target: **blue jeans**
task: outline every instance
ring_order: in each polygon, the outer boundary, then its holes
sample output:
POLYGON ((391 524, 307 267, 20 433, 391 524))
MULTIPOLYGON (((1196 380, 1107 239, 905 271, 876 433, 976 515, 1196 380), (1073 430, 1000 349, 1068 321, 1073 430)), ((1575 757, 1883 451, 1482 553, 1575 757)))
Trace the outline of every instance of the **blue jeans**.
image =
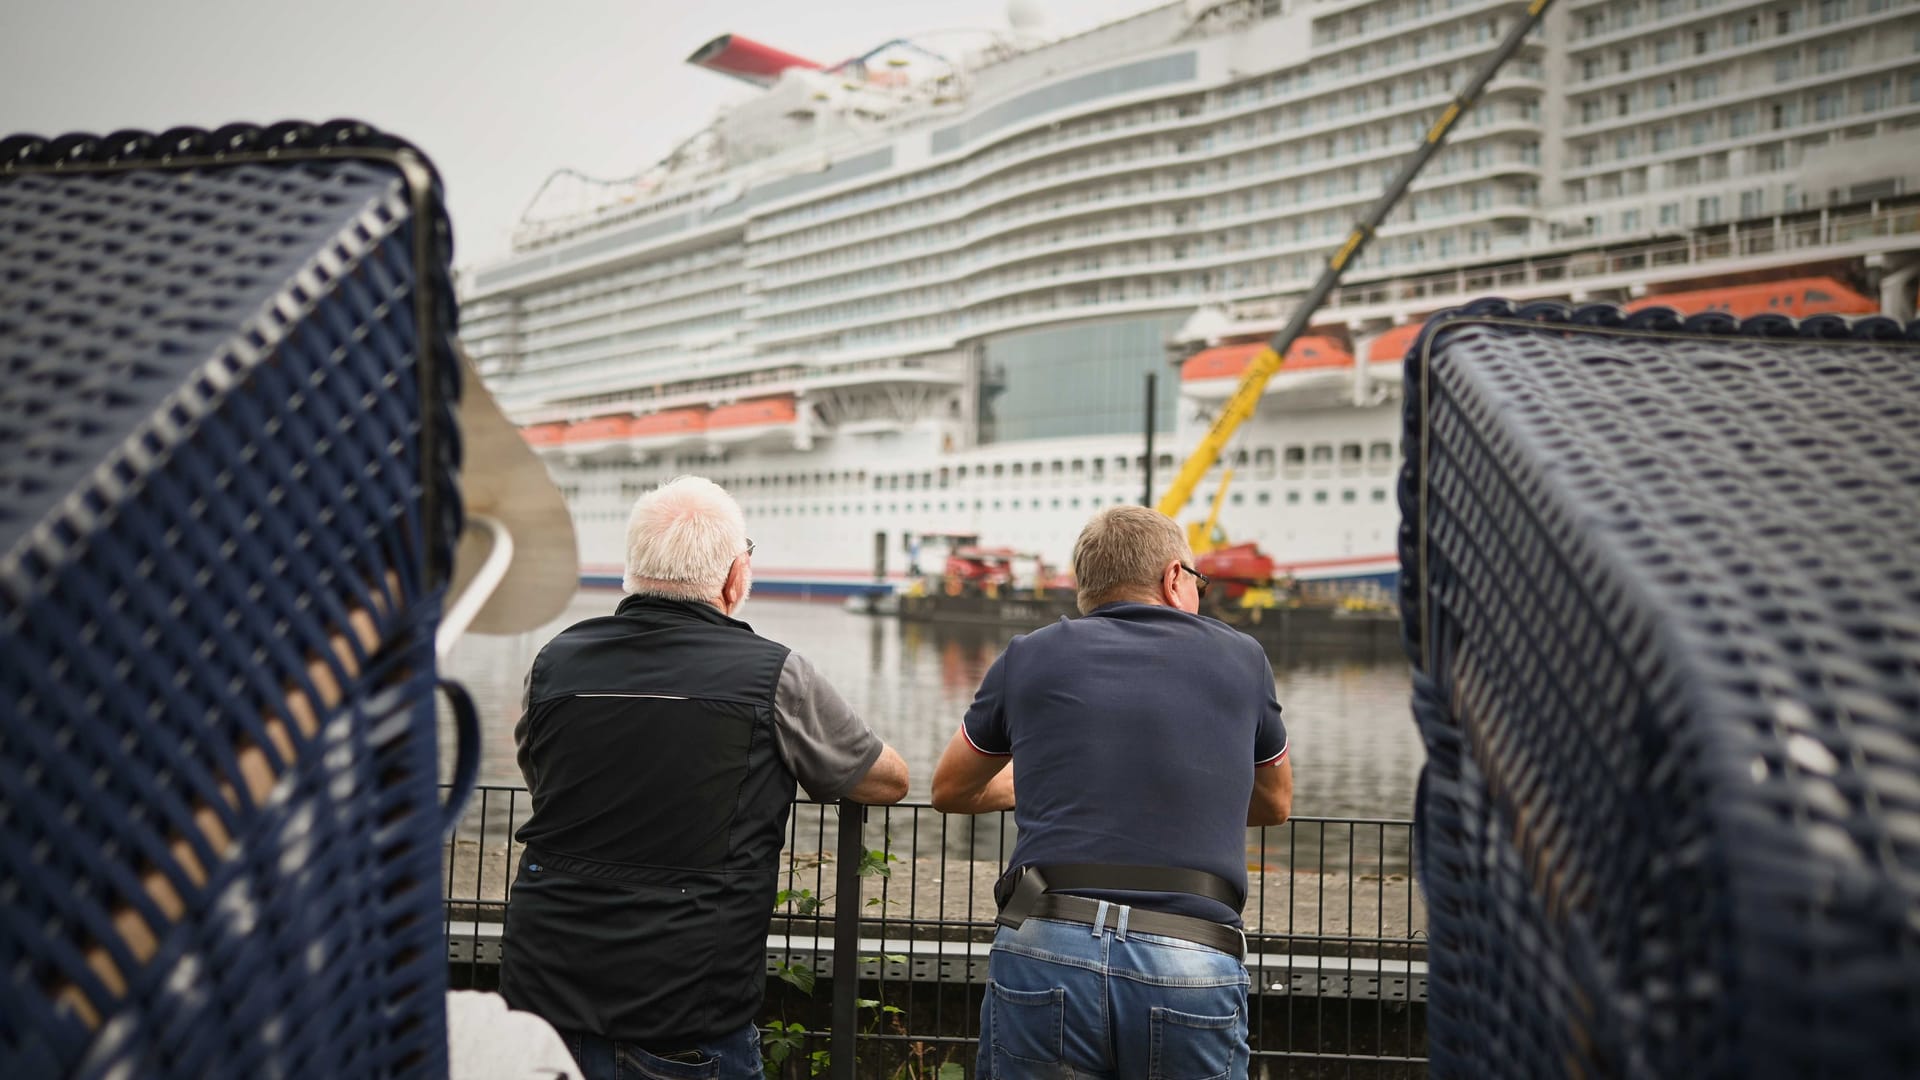
POLYGON ((1097 1077, 1156 1080, 1244 1080, 1248 1072, 1248 974, 1239 960, 1227 953, 1166 936, 1126 932, 1129 907, 1102 905, 1105 927, 1029 917, 1020 929, 999 928, 990 957, 990 980, 982 1006, 978 1076, 983 1080, 1097 1077))
POLYGON ((586 1080, 763 1080, 759 1030, 751 1023, 730 1035, 689 1045, 684 1049, 697 1051, 701 1061, 667 1060, 629 1043, 613 1041, 597 1035, 575 1032, 560 1032, 586 1080))

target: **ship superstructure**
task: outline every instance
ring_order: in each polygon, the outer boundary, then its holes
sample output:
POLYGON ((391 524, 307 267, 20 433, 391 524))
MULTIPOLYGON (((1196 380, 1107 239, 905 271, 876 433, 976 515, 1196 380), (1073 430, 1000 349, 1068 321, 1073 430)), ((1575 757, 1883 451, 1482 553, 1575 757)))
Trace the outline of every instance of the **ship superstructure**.
MULTIPOLYGON (((634 182, 597 188, 587 209, 526 225, 511 256, 466 278, 464 336, 493 389, 547 459, 574 506, 589 571, 617 577, 622 529, 634 496, 677 473, 702 472, 732 488, 750 517, 761 586, 851 587, 907 570, 914 535, 967 531, 1059 561, 1093 508, 1144 497, 1142 376, 1160 372, 1157 461, 1162 477, 1235 382, 1234 343, 1271 331, 1473 67, 1522 10, 1518 3, 1427 0, 1309 3, 1174 3, 1059 41, 1013 31, 968 52, 893 41, 833 69, 730 38, 701 51, 764 87, 634 182)), ((1481 293, 1623 300, 1668 289, 1818 274, 1910 306, 1920 187, 1920 4, 1879 0, 1717 3, 1566 2, 1500 74, 1349 275, 1226 455, 1236 471, 1222 523, 1304 577, 1390 574, 1397 512, 1390 489, 1398 458, 1398 363, 1409 319, 1481 293)))

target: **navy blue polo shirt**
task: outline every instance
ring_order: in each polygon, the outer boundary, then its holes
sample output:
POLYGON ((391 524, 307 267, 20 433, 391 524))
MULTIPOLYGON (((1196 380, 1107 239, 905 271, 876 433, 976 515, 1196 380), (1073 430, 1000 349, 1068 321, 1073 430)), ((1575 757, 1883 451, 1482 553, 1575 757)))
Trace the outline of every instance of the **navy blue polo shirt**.
MULTIPOLYGON (((1205 869, 1246 890, 1246 819, 1256 766, 1279 764, 1288 746, 1268 657, 1256 641, 1216 620, 1169 607, 1126 602, 1113 604, 1014 638, 989 669, 962 726, 975 751, 1013 757, 1018 835, 1009 866, 1115 862, 1205 869)), ((1186 894, 1086 891, 1081 895, 1237 924, 1234 912, 1215 901, 1186 894)))

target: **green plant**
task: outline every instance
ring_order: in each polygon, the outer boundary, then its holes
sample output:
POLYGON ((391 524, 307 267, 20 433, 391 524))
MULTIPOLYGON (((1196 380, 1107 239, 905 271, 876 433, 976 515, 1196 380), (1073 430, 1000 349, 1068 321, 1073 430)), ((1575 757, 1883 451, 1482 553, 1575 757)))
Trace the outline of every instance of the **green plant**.
POLYGON ((867 1023, 866 1030, 869 1034, 877 1033, 881 1020, 885 1018, 904 1015, 904 1011, 896 1006, 885 1003, 878 999, 856 998, 856 1010, 872 1010, 874 1014, 867 1023))
POLYGON ((816 974, 810 966, 802 963, 782 963, 776 967, 775 973, 778 978, 806 994, 810 996, 813 992, 816 982, 816 974))
MULTIPOLYGON (((774 901, 776 909, 790 906, 794 915, 804 917, 817 915, 826 901, 832 899, 832 895, 816 896, 809 888, 795 889, 782 889, 777 892, 774 901)), ((860 863, 857 872, 859 877, 890 877, 891 871, 889 864, 900 861, 897 856, 883 850, 863 849, 860 863)), ((866 899, 864 907, 880 906, 883 902, 879 897, 866 899)))
POLYGON ((803 1047, 806 1038, 804 1025, 796 1022, 790 1024, 775 1020, 762 1036, 763 1056, 763 1072, 769 1080, 774 1080, 782 1066, 794 1051, 803 1047))
MULTIPOLYGON (((763 1037, 763 1071, 768 1080, 774 1080, 795 1051, 803 1049, 806 1041, 805 1025, 787 1021, 783 1018, 770 1024, 763 1037)), ((895 1080, 966 1080, 960 1066, 949 1061, 941 1064, 933 1075, 924 1071, 925 1044, 914 1043, 916 1062, 905 1063, 894 1074, 895 1080)), ((790 907, 795 915, 814 916, 831 896, 817 896, 809 889, 781 889, 774 898, 775 908, 790 907)), ((890 1021, 895 1031, 904 1034, 903 1010, 880 1000, 860 998, 856 1008, 873 1011, 865 1030, 875 1034, 883 1021, 890 1021)), ((817 973, 805 963, 786 962, 775 967, 776 977, 811 997, 817 981, 817 973)), ((900 861, 897 856, 883 850, 864 849, 857 872, 860 877, 891 877, 891 863, 900 861)), ((830 1052, 823 1049, 806 1054, 810 1078, 826 1074, 831 1064, 830 1052)), ((862 962, 881 959, 891 963, 907 964, 908 958, 903 954, 884 954, 880 957, 861 957, 862 962)), ((867 899, 868 908, 882 903, 880 897, 867 899)))
POLYGON ((899 861, 898 857, 889 852, 867 849, 863 853, 857 875, 864 877, 878 876, 889 877, 891 872, 888 864, 899 861))
POLYGON ((784 888, 776 894, 775 901, 776 908, 791 904, 798 915, 809 916, 818 912, 822 902, 822 898, 817 897, 808 889, 793 890, 784 888))

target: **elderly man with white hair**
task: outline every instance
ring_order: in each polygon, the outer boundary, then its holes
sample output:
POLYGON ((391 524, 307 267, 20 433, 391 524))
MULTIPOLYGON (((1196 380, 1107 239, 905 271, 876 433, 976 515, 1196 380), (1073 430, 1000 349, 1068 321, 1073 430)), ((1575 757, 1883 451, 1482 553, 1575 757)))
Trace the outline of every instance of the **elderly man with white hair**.
POLYGON ((797 781, 815 799, 891 804, 907 792, 907 768, 803 658, 734 617, 751 592, 751 550, 738 505, 706 478, 681 477, 639 498, 629 521, 624 596, 614 614, 574 624, 542 649, 529 672, 526 707, 514 735, 534 809, 516 838, 525 844, 506 919, 501 991, 511 1005, 543 1016, 559 1030, 589 1080, 619 1075, 758 1078, 762 1069, 756 1020, 763 1005, 765 940, 774 905, 782 839, 797 781))

